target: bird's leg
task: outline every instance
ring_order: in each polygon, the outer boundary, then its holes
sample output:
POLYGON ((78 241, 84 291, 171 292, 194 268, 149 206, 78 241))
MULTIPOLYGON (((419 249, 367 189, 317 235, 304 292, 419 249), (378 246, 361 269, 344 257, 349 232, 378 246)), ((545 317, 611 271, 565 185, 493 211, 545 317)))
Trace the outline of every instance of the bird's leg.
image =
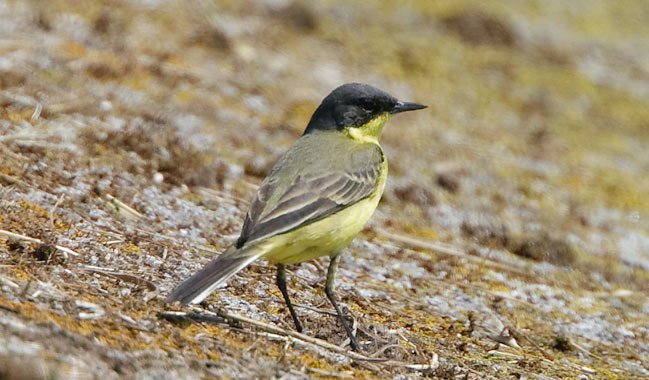
POLYGON ((337 302, 334 287, 335 277, 337 268, 341 255, 337 254, 331 258, 327 274, 325 289, 325 293, 336 311, 338 318, 343 326, 350 340, 350 346, 354 351, 361 352, 360 347, 349 325, 343 315, 337 302))
POLYGON ((285 265, 281 264, 277 264, 277 268, 276 283, 281 292, 286 303, 296 328, 297 332, 302 332, 303 328, 296 314, 288 294, 286 282, 286 274, 285 265))

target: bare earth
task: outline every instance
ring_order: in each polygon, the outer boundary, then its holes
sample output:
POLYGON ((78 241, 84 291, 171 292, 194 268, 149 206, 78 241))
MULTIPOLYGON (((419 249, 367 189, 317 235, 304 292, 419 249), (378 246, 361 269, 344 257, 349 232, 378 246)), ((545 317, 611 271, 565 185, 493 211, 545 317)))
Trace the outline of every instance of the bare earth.
POLYGON ((0 379, 398 378, 485 379, 649 379, 649 54, 649 1, 439 1, 373 2, 260 0, 256 1, 0 1, 0 379), (162 303, 164 295, 235 240, 251 196, 276 159, 301 133, 318 102, 335 86, 353 81, 370 83, 406 100, 429 104, 429 109, 396 118, 387 125, 383 140, 391 168, 386 193, 373 220, 342 258, 337 289, 365 351, 352 354, 322 290, 327 259, 289 268, 289 286, 307 329, 305 337, 296 333, 274 282, 274 269, 262 260, 250 266, 195 309, 162 303))

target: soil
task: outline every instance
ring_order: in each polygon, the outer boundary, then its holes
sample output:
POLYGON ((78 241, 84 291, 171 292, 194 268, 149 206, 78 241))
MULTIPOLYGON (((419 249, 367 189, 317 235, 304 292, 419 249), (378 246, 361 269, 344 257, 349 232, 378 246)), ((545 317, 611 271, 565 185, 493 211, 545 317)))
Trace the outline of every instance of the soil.
POLYGON ((649 71, 649 2, 613 2, 458 1, 365 2, 260 0, 254 1, 0 1, 0 379, 396 378, 485 379, 646 379, 649 375, 649 71), (341 260, 336 289, 364 350, 350 355, 345 334, 323 292, 327 258, 288 268, 289 288, 311 342, 296 335, 274 278, 274 267, 260 259, 194 308, 164 304, 165 294, 236 240, 249 201, 274 162, 301 134, 318 102, 338 85, 348 82, 368 82, 404 100, 428 104, 429 109, 397 116, 385 128, 382 142, 390 163, 390 178, 378 211, 341 260))

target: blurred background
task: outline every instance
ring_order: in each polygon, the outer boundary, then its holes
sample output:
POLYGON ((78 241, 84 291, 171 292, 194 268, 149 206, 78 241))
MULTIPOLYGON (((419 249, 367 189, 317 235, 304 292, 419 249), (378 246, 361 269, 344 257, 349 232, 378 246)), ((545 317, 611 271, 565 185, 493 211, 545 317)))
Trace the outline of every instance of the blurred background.
MULTIPOLYGON (((207 356, 236 358, 249 336, 227 337, 224 351, 214 355, 188 331, 167 347, 163 339, 173 327, 140 312, 151 303, 121 304, 122 289, 137 293, 139 288, 78 270, 78 265, 95 265, 138 274, 156 284, 163 294, 213 255, 197 252, 196 244, 220 250, 236 237, 248 201, 277 158, 299 137, 322 97, 345 82, 366 82, 405 100, 428 104, 427 110, 394 118, 386 127, 382 141, 390 162, 390 177, 379 212, 343 261, 341 290, 351 292, 345 302, 369 324, 407 331, 413 352, 384 351, 395 360, 422 361, 436 351, 444 359, 435 376, 492 376, 631 378, 649 376, 649 149, 649 1, 364 1, 189 1, 4 1, 0 3, 0 228, 51 244, 60 243, 83 254, 56 264, 38 257, 39 245, 24 247, 0 236, 0 273, 9 283, 0 294, 0 308, 35 311, 2 314, 0 341, 42 342, 9 326, 9 318, 35 324, 47 322, 103 343, 95 351, 117 350, 130 359, 136 345, 111 341, 106 322, 124 334, 129 328, 117 314, 151 320, 147 332, 152 338, 141 350, 165 349, 161 377, 191 368, 192 376, 233 374, 238 369, 235 358, 220 371, 192 365, 172 346, 188 344, 199 363, 207 356), (512 364, 488 353, 492 335, 511 325, 524 336, 512 364), (90 326, 76 327, 78 297, 110 311, 90 326), (45 289, 30 299, 21 289, 32 281, 62 293, 48 298, 45 289), (393 311, 369 309, 372 298, 401 306, 393 311), (440 246, 460 253, 460 258, 439 253, 440 246), (111 198, 134 209, 130 217, 111 198), (88 296, 87 287, 104 289, 88 296), (485 333, 474 332, 474 321, 485 333)), ((258 318, 286 317, 278 299, 266 300, 272 271, 261 263, 244 283, 262 293, 229 289, 221 299, 246 305, 239 312, 259 312, 258 318)), ((367 371, 366 376, 413 374, 404 368, 365 368, 312 356, 326 371, 367 371)), ((308 284, 322 274, 316 266, 298 268, 298 302, 310 304, 322 295, 308 284)), ((287 374, 276 363, 272 345, 252 352, 260 366, 248 375, 287 374)), ((61 349, 43 347, 35 352, 54 373, 61 370, 61 349)), ((154 358, 125 365, 122 374, 152 373, 154 358)), ((305 359, 296 354, 284 364, 299 371, 305 359)), ((99 373, 113 376, 112 361, 104 356, 99 373)), ((3 348, 0 357, 13 358, 28 355, 3 348)), ((319 331, 326 340, 338 333, 335 326, 319 331)), ((409 346, 396 337, 390 344, 409 346)), ((89 371, 77 362, 75 371, 89 371)))

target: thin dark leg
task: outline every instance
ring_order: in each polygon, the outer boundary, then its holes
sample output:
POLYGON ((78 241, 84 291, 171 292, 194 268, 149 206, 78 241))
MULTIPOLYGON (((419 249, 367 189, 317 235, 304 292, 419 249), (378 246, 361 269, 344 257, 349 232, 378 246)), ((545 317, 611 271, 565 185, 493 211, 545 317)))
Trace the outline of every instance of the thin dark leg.
POLYGON ((339 320, 343 326, 350 340, 350 346, 354 351, 361 352, 360 347, 353 333, 351 328, 344 317, 337 302, 334 287, 335 277, 337 268, 341 255, 339 254, 331 258, 329 266, 326 280, 325 293, 336 311, 339 320))
POLYGON ((285 265, 281 264, 277 264, 277 270, 276 283, 282 294, 287 305, 296 328, 297 332, 302 332, 303 330, 302 324, 300 322, 294 309, 289 297, 286 284, 286 276, 285 265))

